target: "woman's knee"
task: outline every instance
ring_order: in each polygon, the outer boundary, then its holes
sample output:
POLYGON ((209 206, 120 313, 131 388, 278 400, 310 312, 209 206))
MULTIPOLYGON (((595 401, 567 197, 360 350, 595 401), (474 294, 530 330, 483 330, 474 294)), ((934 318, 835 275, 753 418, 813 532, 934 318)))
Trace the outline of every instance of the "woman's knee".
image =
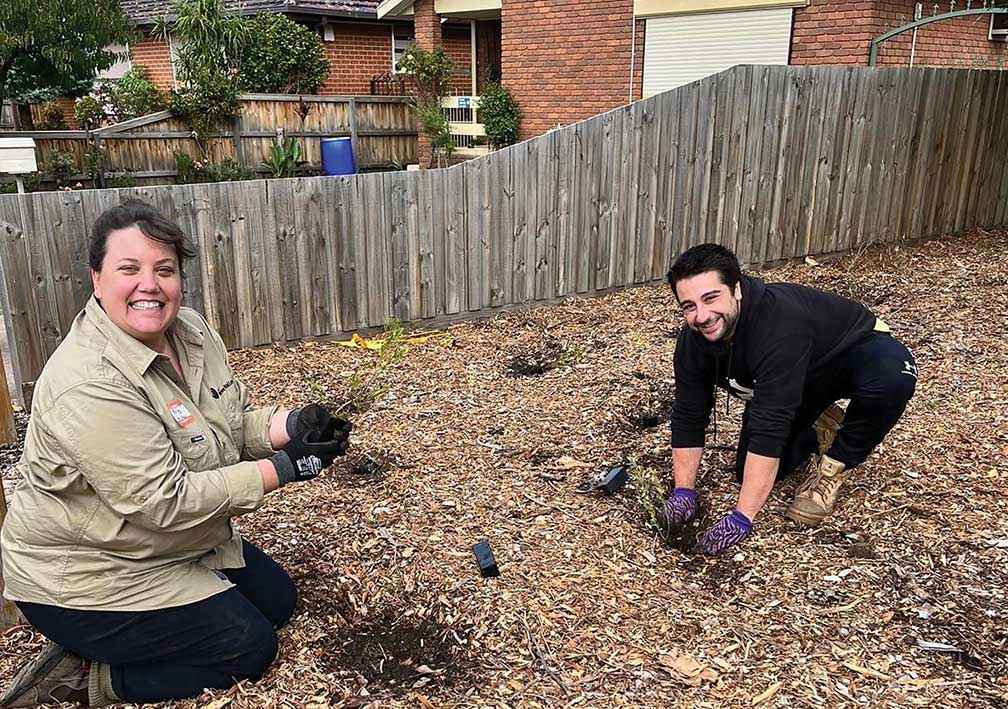
POLYGON ((286 582, 279 585, 277 596, 273 611, 275 616, 270 619, 276 629, 282 627, 289 621, 293 614, 298 598, 298 594, 297 589, 292 579, 285 573, 286 582))
POLYGON ((238 659, 238 674, 254 680, 260 678, 274 661, 278 653, 279 645, 276 631, 264 617, 262 621, 249 626, 247 630, 243 651, 238 659))

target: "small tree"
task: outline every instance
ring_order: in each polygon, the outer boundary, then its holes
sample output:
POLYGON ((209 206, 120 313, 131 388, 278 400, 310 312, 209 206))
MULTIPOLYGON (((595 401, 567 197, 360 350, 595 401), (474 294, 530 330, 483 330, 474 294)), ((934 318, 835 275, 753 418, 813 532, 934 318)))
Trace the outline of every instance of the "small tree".
POLYGON ((315 93, 328 74, 329 64, 321 41, 315 32, 283 15, 271 14, 261 14, 248 21, 250 43, 239 74, 240 86, 245 90, 253 92, 282 93, 315 93))
POLYGON ((413 110, 422 130, 430 138, 433 150, 432 159, 441 152, 448 157, 454 151, 454 143, 450 135, 448 123, 443 114, 441 107, 441 100, 446 93, 453 65, 451 60, 440 47, 432 52, 428 52, 414 45, 405 51, 399 63, 399 70, 410 78, 413 110))
POLYGON ((109 68, 120 56, 106 48, 111 45, 126 45, 130 37, 129 27, 118 0, 3 0, 0 4, 0 106, 6 98, 24 99, 19 93, 30 90, 49 90, 55 95, 82 95, 98 71, 109 68))
POLYGON ((182 88, 171 93, 170 110, 188 123, 201 150, 206 154, 207 150, 206 138, 219 123, 232 119, 240 110, 238 100, 239 89, 237 78, 249 41, 248 25, 240 16, 227 10, 222 0, 178 0, 174 7, 175 18, 172 23, 162 20, 157 30, 164 37, 173 36, 178 40, 177 61, 177 77, 182 88))
POLYGON ((499 148, 514 144, 518 139, 518 134, 521 117, 520 109, 509 91, 498 83, 487 84, 480 95, 479 113, 488 138, 494 147, 499 148))
POLYGON ((144 68, 138 66, 130 69, 120 79, 102 82, 95 93, 112 120, 118 122, 152 113, 163 109, 165 104, 164 95, 149 79, 144 68))

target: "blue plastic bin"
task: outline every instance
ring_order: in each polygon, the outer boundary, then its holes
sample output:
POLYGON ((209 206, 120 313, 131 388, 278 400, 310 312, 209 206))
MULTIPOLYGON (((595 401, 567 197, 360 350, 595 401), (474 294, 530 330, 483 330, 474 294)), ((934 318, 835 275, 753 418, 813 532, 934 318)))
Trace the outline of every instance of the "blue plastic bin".
POLYGON ((336 138, 321 138, 321 151, 323 171, 324 175, 341 175, 356 174, 356 169, 351 138, 347 137, 340 137, 336 138))

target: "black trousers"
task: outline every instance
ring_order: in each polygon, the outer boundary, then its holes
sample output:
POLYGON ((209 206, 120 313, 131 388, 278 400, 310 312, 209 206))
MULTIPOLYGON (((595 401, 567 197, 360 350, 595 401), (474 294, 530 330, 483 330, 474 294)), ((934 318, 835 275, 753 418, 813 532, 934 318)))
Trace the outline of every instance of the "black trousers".
POLYGON ((222 572, 237 586, 199 602, 177 607, 148 611, 87 611, 23 602, 17 604, 29 622, 51 641, 84 658, 110 665, 114 693, 123 700, 135 703, 187 698, 199 695, 206 688, 226 689, 242 678, 258 679, 277 656, 278 644, 275 629, 290 620, 296 600, 296 589, 288 574, 262 551, 246 541, 243 549, 246 567, 222 572))
MULTIPOLYGON (((864 462, 900 418, 915 391, 917 372, 915 360, 907 347, 887 333, 873 333, 870 337, 846 351, 831 363, 827 373, 806 382, 801 403, 797 411, 780 457, 778 478, 785 477, 801 467, 817 449, 817 441, 812 424, 828 406, 841 399, 850 399, 843 424, 827 455, 845 464, 849 470, 864 462)), ((749 438, 749 404, 746 404, 736 455, 736 476, 741 482, 749 438)))

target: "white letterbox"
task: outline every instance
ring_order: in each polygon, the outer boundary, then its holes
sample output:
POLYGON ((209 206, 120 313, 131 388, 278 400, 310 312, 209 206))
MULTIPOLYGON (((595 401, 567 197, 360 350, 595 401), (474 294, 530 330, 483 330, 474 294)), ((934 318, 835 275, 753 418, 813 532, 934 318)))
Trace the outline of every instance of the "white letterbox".
POLYGON ((34 139, 27 137, 16 137, 6 138, 0 137, 0 173, 17 174, 25 174, 37 171, 37 166, 34 139))

